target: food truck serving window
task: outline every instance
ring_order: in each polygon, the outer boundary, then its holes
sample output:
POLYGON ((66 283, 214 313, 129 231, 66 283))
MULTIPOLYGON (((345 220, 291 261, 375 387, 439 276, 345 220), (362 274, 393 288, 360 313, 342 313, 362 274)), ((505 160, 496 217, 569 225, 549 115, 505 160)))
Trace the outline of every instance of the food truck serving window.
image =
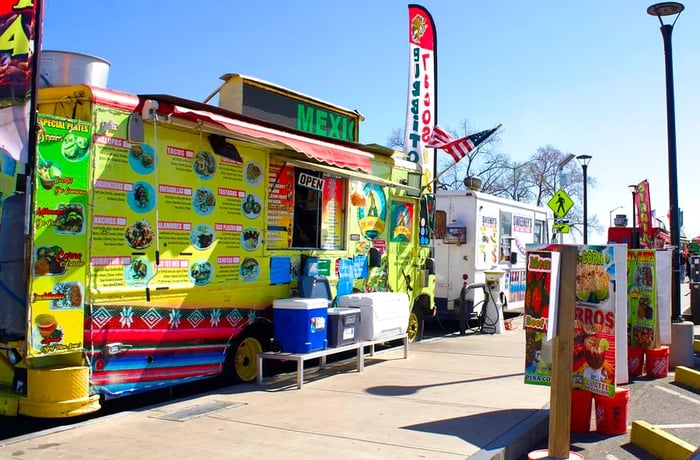
POLYGON ((338 250, 344 248, 345 207, 346 180, 329 173, 300 168, 285 164, 272 163, 270 169, 273 187, 270 196, 268 214, 268 249, 305 248, 338 250))
POLYGON ((500 244, 499 258, 500 262, 508 262, 510 259, 511 248, 512 222, 512 214, 509 212, 500 211, 500 239, 499 246, 500 244))

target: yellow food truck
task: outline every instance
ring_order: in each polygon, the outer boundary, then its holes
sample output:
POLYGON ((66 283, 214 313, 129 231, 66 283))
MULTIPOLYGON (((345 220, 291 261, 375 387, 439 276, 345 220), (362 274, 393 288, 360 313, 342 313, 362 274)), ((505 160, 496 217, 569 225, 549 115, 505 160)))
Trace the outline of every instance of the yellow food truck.
POLYGON ((164 95, 134 95, 89 84, 56 81, 38 91, 38 135, 30 186, 5 200, 2 211, 0 283, 7 301, 0 302, 0 414, 65 418, 98 410, 102 401, 209 377, 224 376, 237 383, 256 380, 256 354, 274 347, 272 301, 299 296, 297 282, 306 272, 306 261, 314 259, 315 275, 329 281, 333 299, 349 293, 379 291, 405 292, 410 296, 409 339, 421 339, 423 316, 432 314, 435 279, 430 251, 429 212, 435 200, 421 188, 421 167, 388 148, 357 143, 360 114, 241 74, 224 76, 217 105, 164 95))

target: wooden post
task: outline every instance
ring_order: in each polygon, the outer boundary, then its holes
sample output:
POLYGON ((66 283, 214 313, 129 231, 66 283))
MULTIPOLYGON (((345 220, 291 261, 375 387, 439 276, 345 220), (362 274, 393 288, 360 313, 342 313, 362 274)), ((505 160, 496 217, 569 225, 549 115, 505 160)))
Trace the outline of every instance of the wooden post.
POLYGON ((562 245, 557 248, 561 255, 560 260, 559 294, 557 324, 558 329, 553 339, 552 378, 550 390, 550 406, 548 452, 550 458, 563 459, 570 459, 570 435, 571 401, 573 366, 573 332, 575 304, 576 274, 578 256, 578 247, 573 245, 562 245))

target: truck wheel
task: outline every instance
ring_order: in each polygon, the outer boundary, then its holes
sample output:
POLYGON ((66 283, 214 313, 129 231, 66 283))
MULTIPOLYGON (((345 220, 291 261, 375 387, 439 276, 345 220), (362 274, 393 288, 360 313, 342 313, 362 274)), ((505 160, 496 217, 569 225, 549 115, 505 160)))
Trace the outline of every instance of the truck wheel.
POLYGON ((269 351, 272 338, 272 329, 270 325, 262 324, 250 325, 247 329, 240 333, 229 347, 224 365, 224 381, 231 384, 240 383, 250 383, 255 381, 257 376, 257 355, 264 351, 269 351))
POLYGON ((414 305, 409 315, 409 319, 408 324, 407 331, 409 342, 421 341, 423 337, 424 321, 422 308, 418 305, 414 305))

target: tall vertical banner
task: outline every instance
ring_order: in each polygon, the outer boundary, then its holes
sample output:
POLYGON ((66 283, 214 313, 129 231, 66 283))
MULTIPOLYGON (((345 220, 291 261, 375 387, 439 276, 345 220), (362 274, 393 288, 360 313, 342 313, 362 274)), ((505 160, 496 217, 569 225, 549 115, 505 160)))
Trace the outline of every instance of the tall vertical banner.
MULTIPOLYGON (((15 166, 15 161, 27 162, 29 123, 29 104, 32 94, 32 86, 37 24, 42 19, 37 17, 37 0, 0 0, 0 143, 3 166, 1 174, 8 174, 15 166)), ((10 172, 14 176, 14 169, 10 172)))
POLYGON ((636 226, 640 231, 640 241, 642 247, 650 248, 654 248, 654 242, 653 227, 651 213, 649 186, 648 180, 644 180, 636 186, 635 201, 635 205, 637 209, 637 221, 636 226))
POLYGON ((433 149, 425 148, 436 122, 437 112, 437 78, 436 33, 433 20, 430 14, 424 7, 417 5, 409 5, 409 74, 407 107, 404 144, 404 151, 409 161, 421 164, 423 170, 422 185, 430 184, 434 176, 436 156, 433 149))

